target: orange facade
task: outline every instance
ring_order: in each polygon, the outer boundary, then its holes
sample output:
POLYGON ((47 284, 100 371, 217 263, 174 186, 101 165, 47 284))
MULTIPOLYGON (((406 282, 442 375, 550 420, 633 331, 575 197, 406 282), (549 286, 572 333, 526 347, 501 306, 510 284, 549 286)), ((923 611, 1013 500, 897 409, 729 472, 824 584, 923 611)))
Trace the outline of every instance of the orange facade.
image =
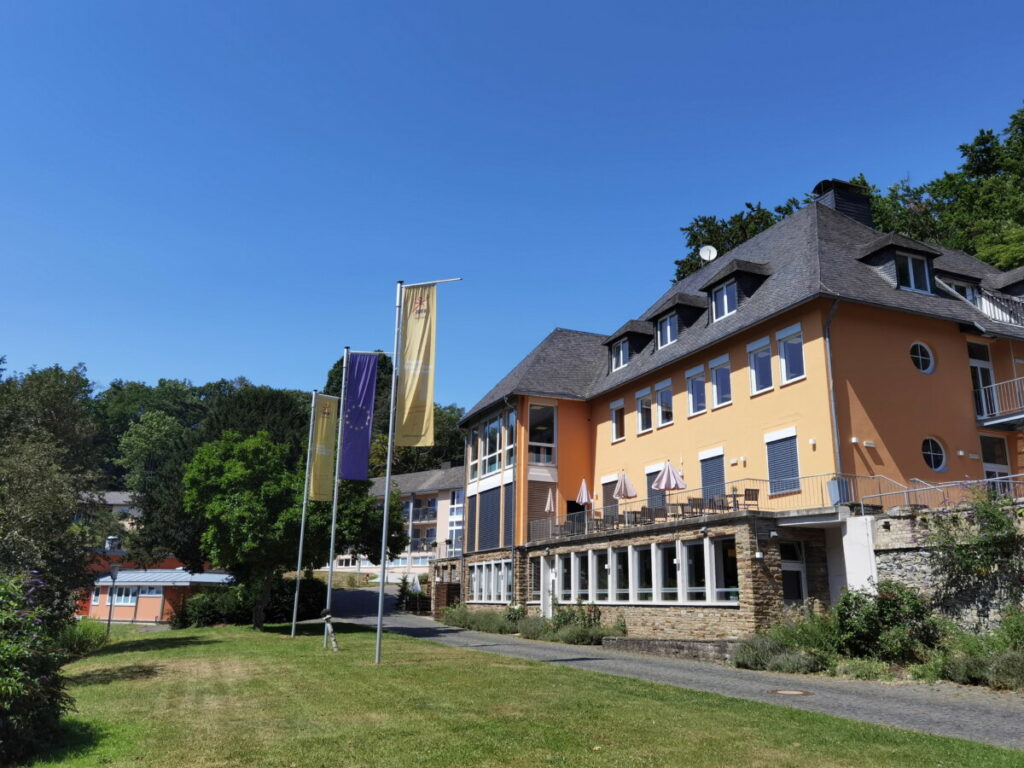
POLYGON ((170 621, 178 608, 188 596, 190 587, 163 586, 161 594, 150 596, 138 594, 134 605, 108 605, 108 586, 100 586, 98 598, 94 595, 87 603, 88 617, 106 622, 112 608, 113 612, 111 621, 128 623, 135 622, 145 623, 170 621))

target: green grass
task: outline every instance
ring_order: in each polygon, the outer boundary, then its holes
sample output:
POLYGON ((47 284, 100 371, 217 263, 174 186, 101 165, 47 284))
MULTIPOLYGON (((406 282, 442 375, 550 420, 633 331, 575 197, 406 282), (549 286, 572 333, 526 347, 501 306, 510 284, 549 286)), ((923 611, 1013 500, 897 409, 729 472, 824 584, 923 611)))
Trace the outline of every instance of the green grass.
POLYGON ((37 765, 196 768, 242 766, 314 768, 318 766, 502 766, 704 766, 824 768, 835 766, 1021 766, 1022 753, 649 683, 442 646, 399 636, 385 637, 383 666, 373 667, 373 632, 340 627, 341 654, 322 651, 319 626, 305 626, 306 636, 289 639, 286 626, 262 634, 239 628, 216 628, 128 636, 67 667, 79 712, 68 718, 60 744, 37 765))

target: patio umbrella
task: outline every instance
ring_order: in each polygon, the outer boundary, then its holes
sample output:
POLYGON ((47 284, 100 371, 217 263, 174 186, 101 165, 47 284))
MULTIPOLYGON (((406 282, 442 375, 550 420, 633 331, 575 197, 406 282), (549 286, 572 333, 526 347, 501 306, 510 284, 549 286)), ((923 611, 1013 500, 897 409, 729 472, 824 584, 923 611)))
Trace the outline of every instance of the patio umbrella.
POLYGON ((576 499, 576 503, 582 506, 585 506, 593 502, 593 498, 590 494, 585 479, 583 479, 579 493, 576 499))
POLYGON ((636 498, 637 494, 635 490, 624 471, 620 471, 617 482, 612 494, 613 498, 621 500, 626 499, 636 498))
POLYGON ((549 514, 553 514, 555 511, 555 506, 554 502, 553 491, 549 489, 545 506, 544 511, 549 514))
POLYGON ((674 469, 668 460, 664 466, 652 483, 652 488, 661 491, 675 491, 685 489, 687 486, 679 472, 674 469))

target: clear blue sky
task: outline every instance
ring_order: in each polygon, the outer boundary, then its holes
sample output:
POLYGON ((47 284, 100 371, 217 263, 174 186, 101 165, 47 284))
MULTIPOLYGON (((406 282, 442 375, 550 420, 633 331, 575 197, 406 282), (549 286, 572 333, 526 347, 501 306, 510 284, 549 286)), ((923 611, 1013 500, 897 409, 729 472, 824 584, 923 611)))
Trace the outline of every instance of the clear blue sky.
POLYGON ((957 146, 985 127, 1001 129, 1024 98, 1024 7, 1020 3, 876 2, 759 3, 609 2, 152 2, 32 2, 0 4, 0 348, 10 370, 83 361, 101 389, 112 379, 188 378, 195 382, 244 375, 257 383, 304 389, 320 387, 343 347, 392 349, 394 282, 463 276, 464 282, 441 288, 437 400, 469 407, 555 326, 608 333, 638 314, 666 288, 685 243, 678 229, 696 214, 730 214, 748 200, 772 205, 809 190, 819 179, 863 172, 880 187, 906 176, 922 182, 958 164, 957 146))

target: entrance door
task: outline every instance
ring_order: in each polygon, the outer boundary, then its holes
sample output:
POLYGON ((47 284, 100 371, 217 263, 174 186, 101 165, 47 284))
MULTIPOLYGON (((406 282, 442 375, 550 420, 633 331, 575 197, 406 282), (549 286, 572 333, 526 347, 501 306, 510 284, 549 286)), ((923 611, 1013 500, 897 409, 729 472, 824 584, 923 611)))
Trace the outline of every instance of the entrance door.
POLYGON ((995 384, 989 349, 987 345, 976 343, 967 343, 970 361, 971 377, 974 394, 976 413, 978 417, 987 417, 998 412, 998 403, 996 393, 992 385, 995 384))

